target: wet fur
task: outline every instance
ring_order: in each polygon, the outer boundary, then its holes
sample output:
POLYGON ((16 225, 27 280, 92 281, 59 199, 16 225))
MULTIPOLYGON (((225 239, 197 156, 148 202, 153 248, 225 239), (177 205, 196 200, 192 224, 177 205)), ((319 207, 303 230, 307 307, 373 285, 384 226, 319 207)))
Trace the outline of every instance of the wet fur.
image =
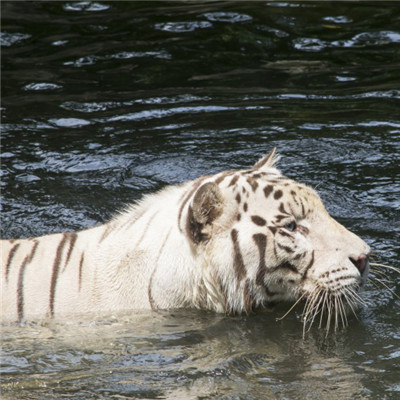
POLYGON ((358 292, 365 281, 368 271, 360 272, 351 260, 369 252, 368 246, 358 237, 350 232, 328 215, 317 193, 308 187, 285 177, 275 168, 277 157, 274 150, 248 170, 223 172, 166 188, 155 194, 145 197, 106 224, 76 233, 62 233, 27 239, 1 241, 2 318, 22 321, 26 319, 63 316, 77 313, 143 309, 167 309, 193 307, 227 313, 249 313, 277 302, 307 299, 305 317, 309 324, 324 310, 336 310, 344 318, 341 310, 357 307, 359 297, 358 292))

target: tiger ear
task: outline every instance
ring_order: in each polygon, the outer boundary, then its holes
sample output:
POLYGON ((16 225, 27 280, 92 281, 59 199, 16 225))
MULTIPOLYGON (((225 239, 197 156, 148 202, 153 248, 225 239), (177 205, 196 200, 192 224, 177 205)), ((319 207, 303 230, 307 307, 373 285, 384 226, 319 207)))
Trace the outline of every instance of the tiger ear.
POLYGON ((252 170, 261 170, 275 167, 275 166, 279 160, 280 156, 276 154, 276 147, 274 147, 269 153, 258 161, 252 168, 252 170))
POLYGON ((187 220, 186 229, 189 236, 193 241, 193 242, 197 244, 210 238, 209 237, 207 226, 209 226, 213 223, 215 219, 221 215, 223 210, 223 197, 220 188, 214 182, 210 182, 204 184, 198 189, 193 198, 191 205, 189 206, 187 220))

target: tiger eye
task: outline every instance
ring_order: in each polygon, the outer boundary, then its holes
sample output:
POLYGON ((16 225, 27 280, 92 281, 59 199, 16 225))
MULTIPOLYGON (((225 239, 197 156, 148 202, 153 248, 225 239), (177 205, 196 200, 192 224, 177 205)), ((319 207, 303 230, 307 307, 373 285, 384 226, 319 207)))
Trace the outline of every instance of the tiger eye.
POLYGON ((297 225, 295 221, 293 221, 289 223, 284 226, 285 229, 292 232, 296 230, 297 229, 297 225))

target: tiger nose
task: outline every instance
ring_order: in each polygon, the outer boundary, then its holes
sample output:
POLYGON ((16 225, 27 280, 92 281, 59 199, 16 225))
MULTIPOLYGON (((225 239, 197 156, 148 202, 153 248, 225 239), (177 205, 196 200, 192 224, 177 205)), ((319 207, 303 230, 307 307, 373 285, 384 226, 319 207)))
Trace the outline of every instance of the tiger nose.
POLYGON ((366 268, 368 261, 368 255, 366 254, 362 254, 356 258, 350 257, 349 258, 350 260, 356 268, 357 268, 361 275, 363 274, 366 268))

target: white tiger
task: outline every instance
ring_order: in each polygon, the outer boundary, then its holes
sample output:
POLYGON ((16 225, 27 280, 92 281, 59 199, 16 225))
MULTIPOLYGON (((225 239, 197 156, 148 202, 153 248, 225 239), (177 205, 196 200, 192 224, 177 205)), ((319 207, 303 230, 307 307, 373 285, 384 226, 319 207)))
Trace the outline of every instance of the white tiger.
POLYGON ((204 177, 176 186, 167 187, 159 192, 145 197, 106 224, 76 233, 62 233, 27 239, 1 241, 2 278, 2 297, 1 312, 4 319, 22 320, 47 317, 57 317, 86 312, 103 312, 144 309, 169 309, 191 307, 225 313, 249 313, 282 301, 295 301, 301 298, 307 299, 306 316, 312 322, 316 315, 326 313, 329 319, 333 312, 345 319, 345 309, 354 309, 360 301, 358 292, 367 279, 369 247, 366 243, 329 216, 319 197, 313 189, 282 176, 275 166, 277 158, 275 149, 248 170, 228 171, 204 177))

